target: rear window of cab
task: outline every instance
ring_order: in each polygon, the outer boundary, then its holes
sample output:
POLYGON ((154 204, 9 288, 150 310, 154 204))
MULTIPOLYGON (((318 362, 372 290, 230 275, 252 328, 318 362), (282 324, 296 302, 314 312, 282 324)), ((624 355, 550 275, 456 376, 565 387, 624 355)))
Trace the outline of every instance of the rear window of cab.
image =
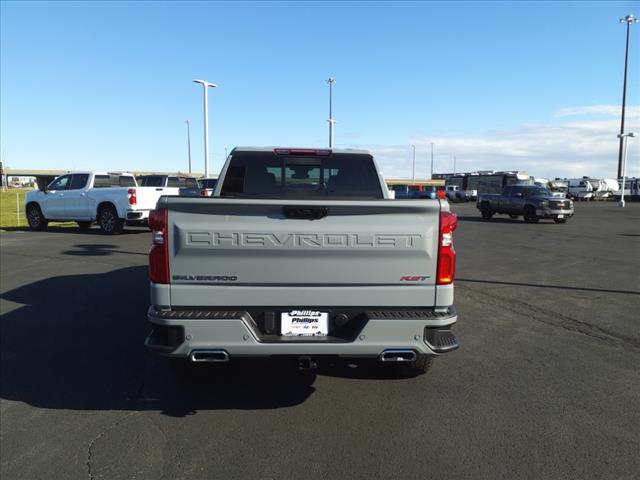
POLYGON ((333 153, 329 155, 283 155, 270 152, 239 152, 233 153, 228 166, 221 192, 221 197, 294 197, 317 198, 349 198, 384 199, 373 158, 368 154, 333 153))

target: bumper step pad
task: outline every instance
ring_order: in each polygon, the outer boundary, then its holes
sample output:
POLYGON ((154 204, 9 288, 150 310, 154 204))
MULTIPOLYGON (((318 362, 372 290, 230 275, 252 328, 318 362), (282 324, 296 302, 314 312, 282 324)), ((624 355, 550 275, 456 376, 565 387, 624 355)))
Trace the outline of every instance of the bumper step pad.
POLYGON ((424 337, 425 341, 431 349, 438 353, 448 352, 459 348, 459 343, 457 338, 450 329, 442 329, 425 327, 424 337))

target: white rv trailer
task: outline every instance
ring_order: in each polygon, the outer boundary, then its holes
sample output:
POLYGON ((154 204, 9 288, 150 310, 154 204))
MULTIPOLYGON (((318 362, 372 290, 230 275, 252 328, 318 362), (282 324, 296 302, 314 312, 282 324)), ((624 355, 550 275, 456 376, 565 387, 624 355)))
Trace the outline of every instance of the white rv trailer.
POLYGON ((582 178, 572 179, 562 179, 562 181, 567 183, 568 191, 568 195, 571 197, 581 201, 585 201, 590 200, 594 198, 594 192, 597 188, 597 185, 595 189, 594 186, 591 182, 587 176, 582 178))
MULTIPOLYGON (((625 178, 625 186, 624 190, 625 200, 633 200, 637 201, 640 200, 640 178, 633 177, 631 178, 625 178)), ((622 179, 619 179, 617 183, 618 185, 618 189, 613 195, 615 199, 619 200, 621 195, 621 187, 622 179)))
POLYGON ((566 198, 566 183, 562 182, 552 181, 547 180, 549 179, 538 177, 531 177, 533 183, 537 186, 548 189, 551 193, 553 197, 562 198, 566 198), (556 185, 561 184, 563 185, 556 185))

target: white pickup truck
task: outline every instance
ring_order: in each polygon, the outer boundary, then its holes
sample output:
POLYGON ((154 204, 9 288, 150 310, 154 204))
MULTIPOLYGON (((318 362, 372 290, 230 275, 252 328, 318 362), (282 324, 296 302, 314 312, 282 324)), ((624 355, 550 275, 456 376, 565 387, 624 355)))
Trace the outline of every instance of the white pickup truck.
POLYGON ((49 221, 75 221, 81 229, 88 229, 96 221, 105 234, 117 234, 121 232, 125 223, 146 222, 149 216, 149 211, 154 208, 160 196, 168 194, 161 189, 138 187, 135 177, 129 173, 85 172, 78 172, 59 176, 42 191, 34 191, 27 194, 25 202, 25 210, 29 226, 33 230, 46 230, 49 221))

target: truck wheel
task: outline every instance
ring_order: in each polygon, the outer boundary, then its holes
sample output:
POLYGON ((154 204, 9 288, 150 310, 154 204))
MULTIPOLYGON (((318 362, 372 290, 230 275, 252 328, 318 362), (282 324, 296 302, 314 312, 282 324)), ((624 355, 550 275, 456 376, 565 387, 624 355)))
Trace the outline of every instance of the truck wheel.
POLYGON ((41 231, 46 229, 48 225, 48 221, 43 215, 40 208, 37 204, 32 204, 27 207, 27 218, 30 229, 36 231, 41 231))
POLYGON ((124 221, 118 217, 117 212, 113 206, 104 206, 100 211, 98 218, 98 222, 103 233, 108 235, 112 235, 119 234, 122 232, 124 221))
POLYGON ((79 221, 75 223, 77 223, 80 230, 88 230, 91 226, 94 223, 90 221, 79 221))
POLYGON ((429 355, 419 355, 418 358, 408 367, 415 373, 419 375, 425 374, 429 370, 432 365, 433 361, 433 356, 429 355))
POLYGON ((482 205, 481 210, 482 219, 487 221, 491 219, 494 214, 494 213, 490 206, 488 205, 482 205))
POLYGON ((526 207, 525 210, 524 217, 524 221, 527 223, 537 223, 539 219, 535 212, 535 209, 531 207, 526 207))

